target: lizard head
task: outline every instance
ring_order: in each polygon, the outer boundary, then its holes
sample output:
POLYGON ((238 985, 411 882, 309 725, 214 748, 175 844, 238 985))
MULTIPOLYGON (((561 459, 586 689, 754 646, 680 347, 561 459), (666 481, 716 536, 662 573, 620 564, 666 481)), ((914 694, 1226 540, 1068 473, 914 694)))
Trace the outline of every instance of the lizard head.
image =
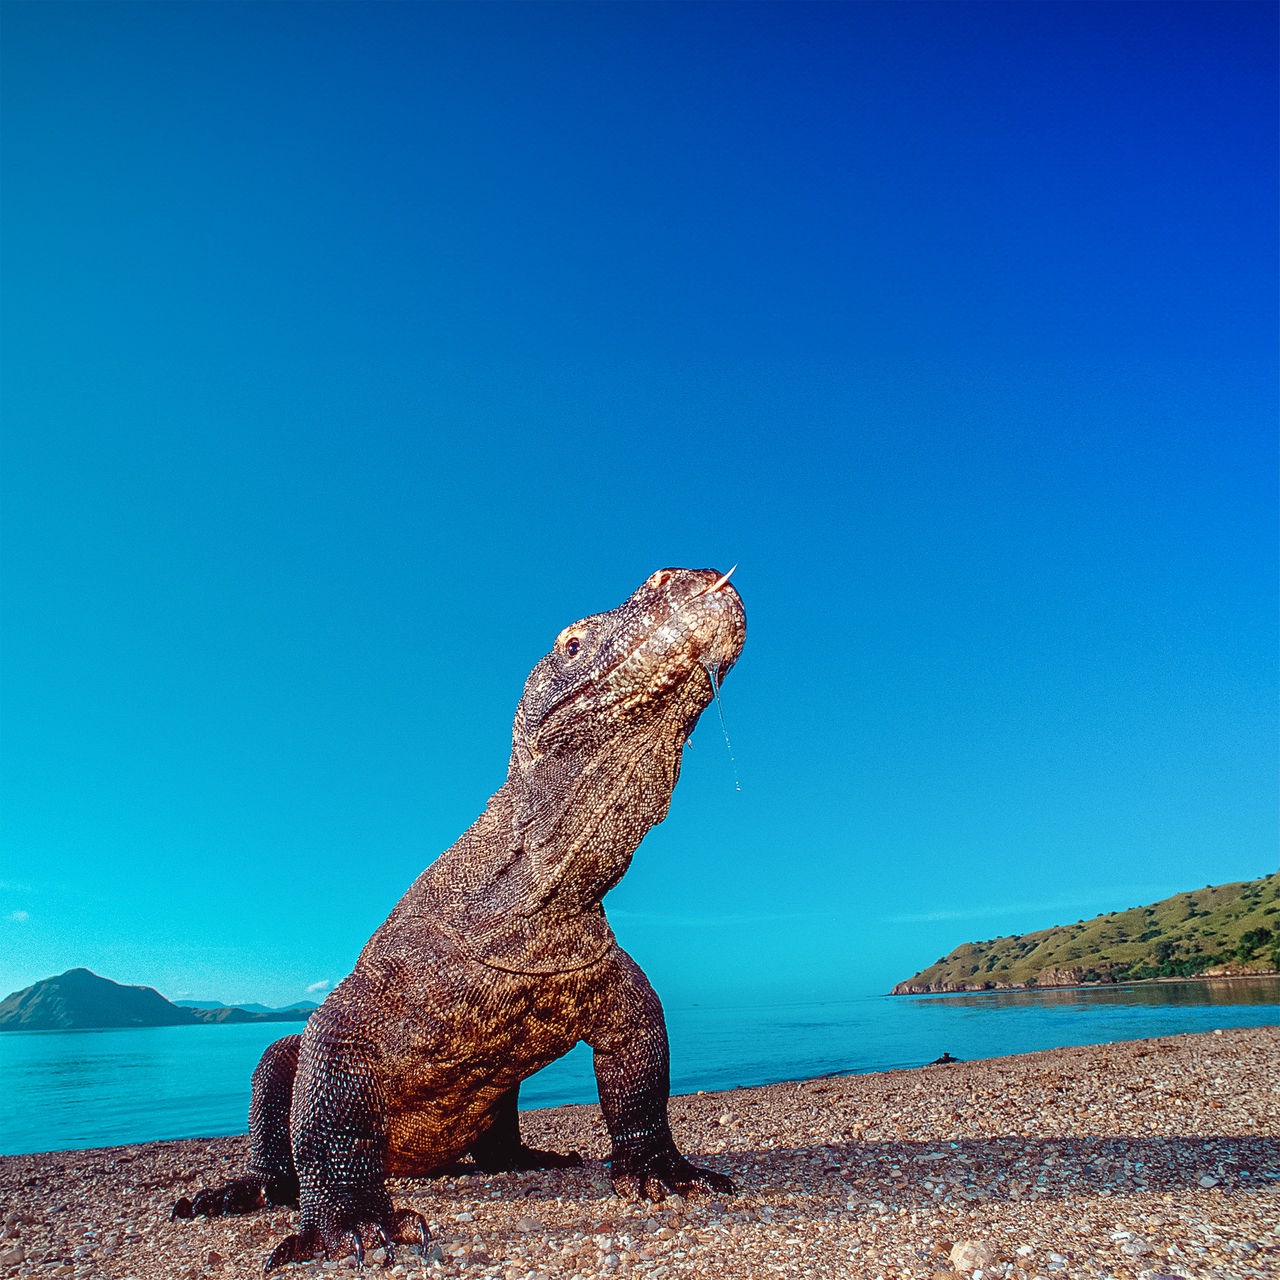
POLYGON ((561 632, 552 649, 530 673, 515 719, 509 780, 515 789, 514 839, 529 856, 535 877, 550 894, 569 892, 577 882, 592 898, 617 882, 644 833, 665 816, 680 767, 681 748, 742 650, 746 614, 728 575, 711 570, 663 569, 654 573, 618 608, 581 619, 561 632))

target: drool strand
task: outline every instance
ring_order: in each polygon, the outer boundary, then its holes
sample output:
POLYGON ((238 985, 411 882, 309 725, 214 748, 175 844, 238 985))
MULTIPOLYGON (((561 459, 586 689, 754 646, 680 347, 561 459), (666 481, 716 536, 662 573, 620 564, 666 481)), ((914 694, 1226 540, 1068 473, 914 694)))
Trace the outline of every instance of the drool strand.
POLYGON ((722 680, 719 664, 706 664, 706 668, 710 681, 734 777, 736 791, 741 792, 742 788, 736 767, 736 761, 727 727, 720 691, 722 680))

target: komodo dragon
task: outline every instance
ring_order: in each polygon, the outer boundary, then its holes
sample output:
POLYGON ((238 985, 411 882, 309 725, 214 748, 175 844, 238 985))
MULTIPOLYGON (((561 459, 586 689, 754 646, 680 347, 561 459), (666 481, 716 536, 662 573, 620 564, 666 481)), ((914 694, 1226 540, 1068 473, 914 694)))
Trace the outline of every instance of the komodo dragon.
POLYGON ((691 1165, 675 1147, 668 1122, 669 1046, 660 1002, 642 971, 618 945, 603 913, 602 898, 623 876, 642 837, 667 814, 684 744, 744 645, 746 619, 737 591, 715 570, 666 569, 654 573, 623 605, 567 627, 529 676, 515 714, 508 777, 476 822, 417 879, 365 947, 353 971, 312 1015, 305 1030, 268 1047, 253 1076, 250 1165, 244 1176, 175 1204, 174 1216, 214 1215, 300 1201, 300 1227, 267 1257, 264 1269, 335 1253, 350 1238, 358 1260, 376 1242, 393 1257, 392 1239, 427 1241, 426 1222, 413 1210, 393 1208, 384 1179, 441 1172, 468 1154, 485 1172, 580 1165, 580 1156, 538 1151, 520 1142, 517 1111, 518 1083, 583 1041, 591 1046, 616 1190, 660 1197, 667 1189, 733 1191, 729 1178, 691 1165))

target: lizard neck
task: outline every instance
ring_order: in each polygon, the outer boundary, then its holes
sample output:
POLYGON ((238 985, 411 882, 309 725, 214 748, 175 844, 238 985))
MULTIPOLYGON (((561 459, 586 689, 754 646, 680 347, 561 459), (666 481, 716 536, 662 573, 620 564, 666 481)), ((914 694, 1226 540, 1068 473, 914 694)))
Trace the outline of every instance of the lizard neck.
POLYGON ((443 908, 448 916, 480 920, 522 919, 534 924, 540 918, 555 922, 558 928, 576 916, 597 916, 604 896, 625 874, 639 841, 652 822, 639 831, 603 820, 577 827, 572 836, 533 853, 521 846, 515 826, 520 784, 511 778, 491 797, 484 811, 447 851, 422 873, 410 891, 420 912, 443 908))
POLYGON ((566 804, 554 796, 547 815, 544 795, 527 791, 531 779, 538 780, 539 770, 513 767, 507 781, 513 806, 511 838, 519 864, 528 878, 531 909, 536 913, 561 919, 598 911, 603 898, 623 877, 641 840, 652 827, 665 818, 679 772, 684 735, 681 721, 653 723, 587 756, 572 756, 552 768, 564 774, 563 788, 573 797, 566 804))

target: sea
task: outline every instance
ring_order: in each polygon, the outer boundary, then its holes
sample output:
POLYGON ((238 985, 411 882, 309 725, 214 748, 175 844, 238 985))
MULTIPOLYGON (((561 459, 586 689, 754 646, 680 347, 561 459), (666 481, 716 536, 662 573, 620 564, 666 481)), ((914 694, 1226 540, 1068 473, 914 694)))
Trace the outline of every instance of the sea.
MULTIPOLYGON (((779 1081, 919 1067, 947 1053, 962 1061, 1045 1049, 1280 1023, 1280 977, 906 997, 874 996, 816 1003, 668 1008, 673 1093, 720 1090, 779 1081)), ((0 1034, 0 1155, 91 1148, 156 1140, 245 1133, 251 1072, 266 1045, 302 1025, 273 1023, 0 1034)), ((597 1100, 589 1050, 581 1045, 522 1084, 520 1099, 524 1108, 597 1100)))

